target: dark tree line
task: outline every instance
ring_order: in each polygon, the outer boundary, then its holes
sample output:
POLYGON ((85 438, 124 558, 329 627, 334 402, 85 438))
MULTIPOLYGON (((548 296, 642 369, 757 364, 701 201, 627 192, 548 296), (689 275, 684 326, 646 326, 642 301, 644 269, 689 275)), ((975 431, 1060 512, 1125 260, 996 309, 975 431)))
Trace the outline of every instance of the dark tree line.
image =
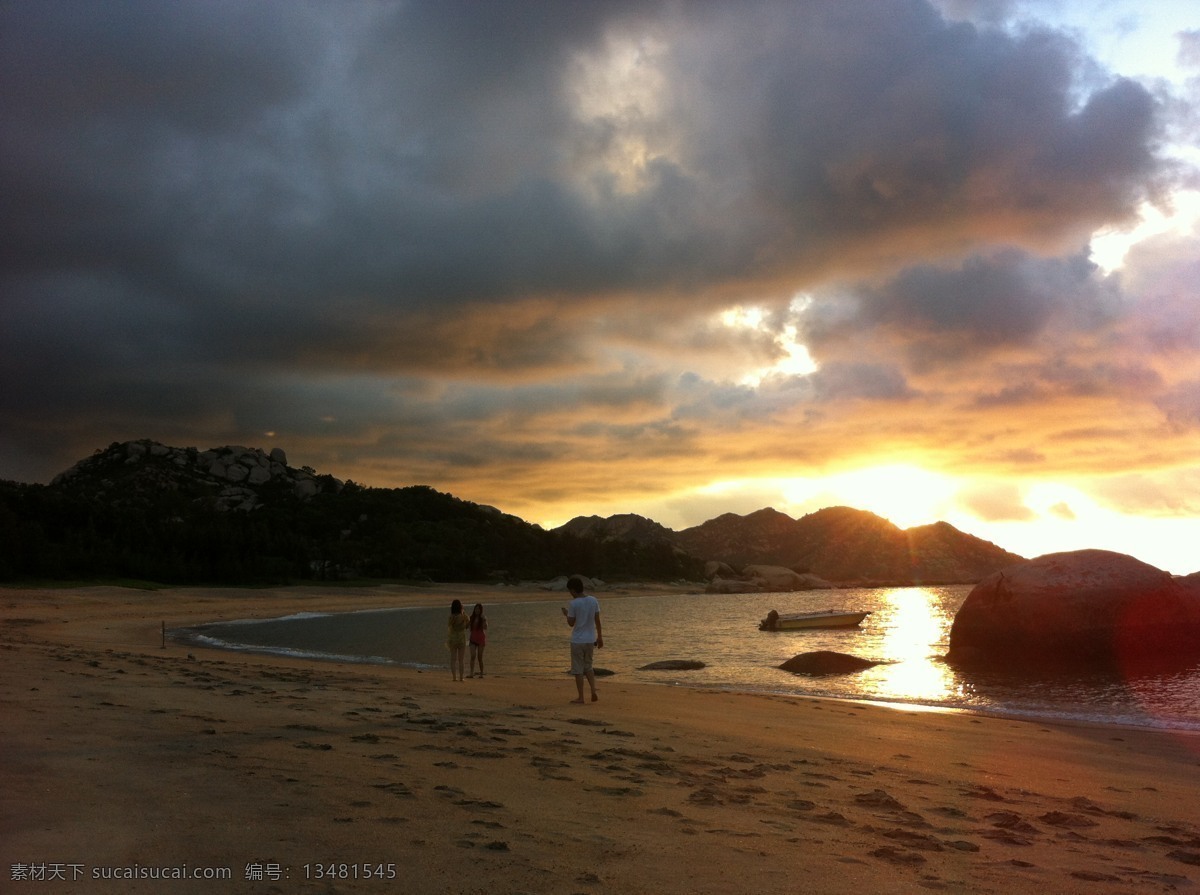
POLYGON ((259 491, 260 504, 252 510, 224 509, 203 493, 177 486, 149 489, 132 484, 104 489, 0 482, 0 580, 93 580, 138 579, 173 584, 247 585, 352 578, 449 581, 538 579, 579 572, 606 580, 698 578, 700 562, 665 544, 640 544, 628 541, 599 541, 546 530, 518 519, 422 486, 396 489, 367 488, 350 483, 303 500, 288 489, 265 484, 259 491))

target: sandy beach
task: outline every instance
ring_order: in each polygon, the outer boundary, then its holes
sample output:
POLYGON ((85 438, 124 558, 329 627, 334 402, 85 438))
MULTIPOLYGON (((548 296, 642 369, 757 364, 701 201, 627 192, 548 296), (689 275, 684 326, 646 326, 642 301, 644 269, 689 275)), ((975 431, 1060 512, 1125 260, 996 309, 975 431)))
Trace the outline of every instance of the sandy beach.
POLYGON ((618 893, 872 893, 879 892, 1064 893, 1197 891, 1200 866, 1200 737, 1152 731, 1038 723, 816 700, 710 692, 601 679, 600 703, 573 706, 574 682, 526 678, 493 655, 487 678, 455 682, 442 672, 273 658, 163 642, 162 629, 213 620, 480 600, 562 599, 539 590, 432 586, 428 588, 138 591, 129 589, 0 590, 3 714, 0 844, 7 892, 618 893))

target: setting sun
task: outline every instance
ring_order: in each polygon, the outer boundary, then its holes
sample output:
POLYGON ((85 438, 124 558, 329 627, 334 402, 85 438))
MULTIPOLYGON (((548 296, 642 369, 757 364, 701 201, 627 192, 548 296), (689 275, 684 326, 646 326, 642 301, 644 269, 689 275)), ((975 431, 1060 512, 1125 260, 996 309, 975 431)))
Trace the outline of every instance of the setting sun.
POLYGON ((900 528, 932 523, 944 517, 949 502, 956 489, 951 479, 918 467, 905 464, 891 464, 829 475, 816 479, 796 480, 791 487, 784 488, 784 495, 797 506, 812 507, 804 513, 821 507, 812 505, 814 497, 821 506, 844 505, 872 512, 887 519, 900 528))

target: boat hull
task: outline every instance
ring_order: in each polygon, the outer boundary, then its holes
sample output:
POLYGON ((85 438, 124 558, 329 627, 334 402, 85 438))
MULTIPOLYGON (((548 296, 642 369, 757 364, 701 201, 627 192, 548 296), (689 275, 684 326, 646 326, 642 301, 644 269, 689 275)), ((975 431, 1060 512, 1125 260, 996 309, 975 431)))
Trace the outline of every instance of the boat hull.
POLYGON ((788 631, 835 627, 853 627, 858 625, 871 613, 867 611, 835 610, 827 610, 819 612, 796 614, 764 619, 759 623, 760 630, 777 631, 788 631))

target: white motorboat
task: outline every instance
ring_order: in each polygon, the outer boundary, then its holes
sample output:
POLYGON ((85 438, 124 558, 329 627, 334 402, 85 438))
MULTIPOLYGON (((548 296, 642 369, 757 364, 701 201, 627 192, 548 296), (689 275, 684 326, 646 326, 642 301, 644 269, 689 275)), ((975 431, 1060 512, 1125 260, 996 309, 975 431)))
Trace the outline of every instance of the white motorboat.
POLYGON ((817 611, 785 614, 780 614, 773 609, 759 624, 759 629, 765 631, 788 631, 815 628, 840 627, 850 627, 857 626, 871 613, 867 611, 844 609, 826 609, 817 611))

